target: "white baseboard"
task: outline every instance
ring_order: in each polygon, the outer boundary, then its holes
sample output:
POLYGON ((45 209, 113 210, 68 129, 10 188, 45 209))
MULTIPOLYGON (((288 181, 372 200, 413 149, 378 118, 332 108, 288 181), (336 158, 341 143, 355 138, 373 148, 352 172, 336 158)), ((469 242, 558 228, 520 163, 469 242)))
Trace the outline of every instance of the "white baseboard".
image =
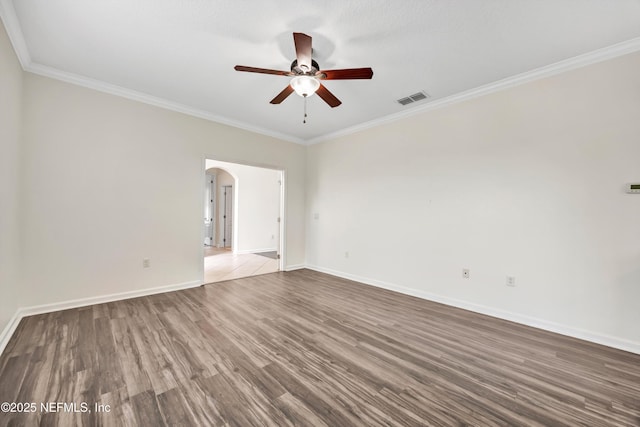
POLYGON ((277 248, 261 248, 259 249, 249 249, 234 251, 234 254, 250 254, 255 253, 272 252, 277 251, 277 248))
MULTIPOLYGON (((292 271, 305 268, 373 286, 428 300, 533 327, 634 353, 640 355, 640 343, 595 332, 588 331, 548 321, 498 309, 430 293, 385 282, 313 265, 298 264, 286 266, 284 271, 292 271)), ((86 298, 50 304, 22 308, 18 309, 0 335, 0 356, 23 317, 33 315, 133 298, 191 288, 202 285, 202 281, 191 281, 186 283, 113 294, 86 298)))
POLYGON ((0 336, 0 356, 3 352, 11 337, 15 331, 19 324, 23 316, 20 313, 20 308, 14 314, 2 332, 0 336))
POLYGON ((439 295, 394 284, 313 265, 306 265, 306 268, 316 271, 377 287, 435 302, 510 321, 544 330, 614 348, 634 353, 640 355, 640 343, 613 336, 585 330, 549 321, 478 304, 439 295))
POLYGON ((302 269, 306 268, 306 265, 304 264, 297 264, 295 265, 289 265, 284 267, 284 271, 287 272, 302 269))
POLYGON ((202 285, 202 281, 198 280, 177 284, 125 292, 78 299, 42 305, 19 308, 11 319, 9 323, 2 332, 0 336, 0 355, 1 355, 23 317, 63 310, 88 306, 122 300, 169 292, 181 290, 196 287, 202 285))

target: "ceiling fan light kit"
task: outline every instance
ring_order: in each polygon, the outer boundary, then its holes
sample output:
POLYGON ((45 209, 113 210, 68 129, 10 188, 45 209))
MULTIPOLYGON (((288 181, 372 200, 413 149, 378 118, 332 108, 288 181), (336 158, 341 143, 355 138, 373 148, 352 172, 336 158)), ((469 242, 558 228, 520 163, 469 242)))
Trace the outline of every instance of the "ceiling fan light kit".
POLYGON ((305 119, 306 117, 306 98, 316 93, 332 108, 339 106, 342 102, 336 97, 322 84, 320 80, 371 79, 374 71, 370 68, 364 68, 333 70, 321 70, 317 62, 312 59, 312 37, 302 33, 293 33, 294 42, 296 51, 296 58, 291 65, 291 71, 282 71, 237 65, 233 68, 237 71, 276 75, 293 77, 289 85, 269 102, 273 104, 279 104, 295 91, 299 95, 305 98, 305 119))
POLYGON ((320 83, 316 77, 304 75, 300 75, 293 78, 290 83, 291 86, 298 95, 305 97, 311 96, 317 91, 320 86, 320 83))

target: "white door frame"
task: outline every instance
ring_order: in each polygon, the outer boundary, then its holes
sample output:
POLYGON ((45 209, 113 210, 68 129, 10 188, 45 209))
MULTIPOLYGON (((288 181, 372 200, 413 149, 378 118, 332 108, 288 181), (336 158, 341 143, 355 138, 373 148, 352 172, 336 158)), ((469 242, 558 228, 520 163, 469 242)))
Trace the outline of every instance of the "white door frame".
POLYGON ((205 223, 205 246, 216 246, 216 239, 217 235, 216 231, 217 225, 216 217, 217 199, 217 182, 216 175, 205 174, 205 195, 209 196, 205 198, 205 207, 208 205, 209 210, 204 211, 205 215, 209 212, 209 218, 205 217, 204 219, 205 223), (210 237, 207 232, 207 223, 211 231, 210 230, 210 237), (207 245, 206 239, 210 239, 207 245))
POLYGON ((225 185, 221 187, 224 188, 224 197, 222 209, 223 215, 222 227, 223 231, 222 238, 223 236, 223 248, 229 247, 233 250, 235 250, 236 221, 236 215, 235 202, 236 198, 234 192, 237 185, 225 185), (229 230, 230 236, 226 235, 229 230), (230 226, 227 225, 230 220, 230 226), (228 241, 226 237, 230 237, 228 241))
POLYGON ((279 224, 279 239, 277 247, 277 253, 279 254, 278 265, 278 271, 285 271, 284 267, 285 265, 285 255, 286 233, 286 222, 285 217, 286 205, 285 200, 286 202, 285 194, 286 196, 285 188, 286 190, 285 181, 285 170, 279 170, 280 174, 280 201, 279 224))

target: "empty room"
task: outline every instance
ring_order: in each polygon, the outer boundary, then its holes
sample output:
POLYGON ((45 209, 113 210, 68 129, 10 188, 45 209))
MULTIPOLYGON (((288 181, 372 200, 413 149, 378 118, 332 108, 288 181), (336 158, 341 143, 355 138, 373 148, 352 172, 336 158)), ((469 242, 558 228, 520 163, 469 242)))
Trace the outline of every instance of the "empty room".
POLYGON ((257 2, 150 0, 0 0, 0 426, 640 426, 640 0, 337 1, 257 2))

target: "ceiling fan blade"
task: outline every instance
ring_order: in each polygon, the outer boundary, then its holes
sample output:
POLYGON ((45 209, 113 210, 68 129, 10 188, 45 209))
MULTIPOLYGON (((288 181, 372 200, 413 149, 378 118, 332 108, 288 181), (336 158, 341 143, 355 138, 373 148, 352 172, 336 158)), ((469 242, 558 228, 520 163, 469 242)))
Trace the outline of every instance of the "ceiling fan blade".
POLYGON ((274 98, 269 102, 272 104, 279 104, 287 98, 294 90, 291 86, 292 85, 287 85, 284 90, 283 90, 274 98))
POLYGON ((354 68, 352 69, 324 70, 318 72, 317 77, 324 80, 333 80, 356 79, 371 79, 373 75, 373 70, 370 68, 354 68))
POLYGON ((293 33, 295 47, 296 49, 297 65, 305 72, 311 71, 312 59, 312 37, 302 33, 293 33))
POLYGON ((233 68, 237 71, 249 72, 267 74, 286 76, 291 76, 294 74, 289 71, 284 71, 260 68, 237 65, 233 68))
POLYGON ((327 104, 333 108, 337 107, 337 106, 341 105, 342 102, 329 91, 324 85, 321 84, 316 92, 327 104))

